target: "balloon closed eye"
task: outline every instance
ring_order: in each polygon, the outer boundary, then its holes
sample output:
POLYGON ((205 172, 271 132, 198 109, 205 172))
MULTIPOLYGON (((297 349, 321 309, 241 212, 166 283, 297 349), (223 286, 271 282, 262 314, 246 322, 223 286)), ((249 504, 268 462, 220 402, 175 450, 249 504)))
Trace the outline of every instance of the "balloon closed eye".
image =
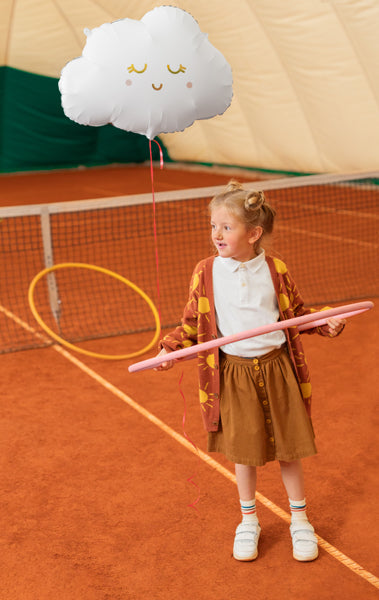
POLYGON ((186 69, 187 68, 180 64, 178 70, 174 70, 169 66, 171 65, 167 65, 167 70, 168 68, 169 72, 173 74, 184 73, 186 69))
POLYGON ((140 70, 135 67, 134 64, 131 64, 128 68, 128 72, 130 73, 135 72, 139 74, 140 74, 146 71, 147 67, 147 64, 144 64, 144 67, 140 70))

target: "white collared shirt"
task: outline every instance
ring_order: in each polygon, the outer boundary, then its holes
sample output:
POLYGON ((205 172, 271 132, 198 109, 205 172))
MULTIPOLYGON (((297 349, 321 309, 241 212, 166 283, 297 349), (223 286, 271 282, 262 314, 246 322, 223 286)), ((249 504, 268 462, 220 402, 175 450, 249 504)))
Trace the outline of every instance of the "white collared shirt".
MULTIPOLYGON (((247 262, 242 263, 231 258, 216 257, 213 266, 213 282, 216 319, 219 337, 227 336, 275 322, 279 319, 279 310, 274 288, 269 269, 265 259, 265 252, 261 251, 259 255, 247 262)), ((238 356, 249 357, 260 356, 282 346, 286 340, 284 332, 281 330, 222 346, 220 347, 225 353, 238 356)))

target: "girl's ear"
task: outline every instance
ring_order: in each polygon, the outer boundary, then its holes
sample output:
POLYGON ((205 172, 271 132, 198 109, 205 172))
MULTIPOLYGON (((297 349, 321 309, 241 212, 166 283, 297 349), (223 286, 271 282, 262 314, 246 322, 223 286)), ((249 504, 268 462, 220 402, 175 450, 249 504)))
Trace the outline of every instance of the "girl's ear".
POLYGON ((251 234, 249 240, 248 240, 250 244, 255 244, 262 236, 263 232, 263 228, 260 226, 256 226, 251 230, 251 234))

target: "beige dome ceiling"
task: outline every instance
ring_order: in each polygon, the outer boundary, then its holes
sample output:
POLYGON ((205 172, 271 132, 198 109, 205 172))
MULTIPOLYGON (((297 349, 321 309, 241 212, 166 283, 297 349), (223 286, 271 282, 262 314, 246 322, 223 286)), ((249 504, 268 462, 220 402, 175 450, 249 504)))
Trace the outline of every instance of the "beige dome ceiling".
MULTIPOLYGON (((214 46, 221 51, 232 67, 234 83, 234 97, 231 105, 222 116, 197 122, 183 132, 160 136, 173 160, 224 164, 266 169, 303 172, 341 172, 377 169, 379 158, 379 0, 259 0, 185 0, 171 4, 192 13, 214 46)), ((151 9, 164 3, 145 0, 2 0, 2 17, 0 25, 0 52, 1 64, 25 71, 58 78, 63 66, 74 57, 81 55, 85 41, 84 28, 90 28, 125 17, 139 19, 151 9)))

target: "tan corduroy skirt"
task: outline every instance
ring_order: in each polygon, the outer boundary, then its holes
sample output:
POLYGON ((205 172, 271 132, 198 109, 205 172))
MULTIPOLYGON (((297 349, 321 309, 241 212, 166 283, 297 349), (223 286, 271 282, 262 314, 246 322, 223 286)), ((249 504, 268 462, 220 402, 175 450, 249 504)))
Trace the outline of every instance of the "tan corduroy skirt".
POLYGON ((256 466, 264 465, 268 461, 278 460, 291 461, 313 455, 317 452, 314 441, 314 434, 311 421, 306 412, 298 384, 287 352, 284 347, 257 358, 242 358, 221 353, 220 368, 221 385, 220 392, 220 431, 208 433, 208 451, 222 453, 234 463, 256 466))

